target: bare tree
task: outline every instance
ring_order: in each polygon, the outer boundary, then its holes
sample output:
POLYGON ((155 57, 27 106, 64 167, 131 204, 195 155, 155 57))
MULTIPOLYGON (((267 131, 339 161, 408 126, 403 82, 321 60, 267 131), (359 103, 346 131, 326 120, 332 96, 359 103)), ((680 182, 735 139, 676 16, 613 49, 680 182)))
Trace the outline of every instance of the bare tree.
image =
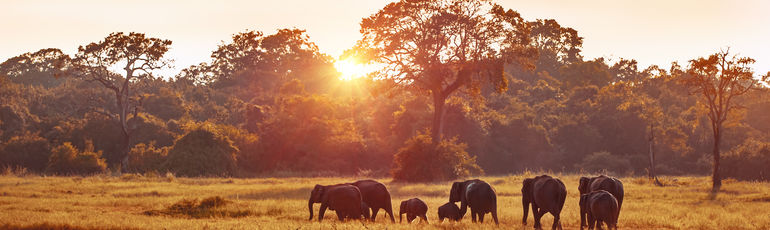
POLYGON ((156 38, 148 38, 142 33, 131 33, 127 35, 121 32, 109 34, 104 40, 79 47, 78 51, 73 60, 73 74, 88 81, 97 82, 115 93, 117 108, 117 116, 105 110, 101 112, 119 120, 123 136, 123 147, 120 154, 122 158, 121 165, 124 171, 128 166, 128 153, 131 147, 130 143, 131 131, 127 123, 127 115, 135 110, 135 104, 132 100, 134 93, 131 89, 133 84, 144 78, 152 77, 152 71, 168 66, 169 61, 163 58, 172 42, 156 38), (119 69, 124 73, 117 73, 115 69, 119 69))

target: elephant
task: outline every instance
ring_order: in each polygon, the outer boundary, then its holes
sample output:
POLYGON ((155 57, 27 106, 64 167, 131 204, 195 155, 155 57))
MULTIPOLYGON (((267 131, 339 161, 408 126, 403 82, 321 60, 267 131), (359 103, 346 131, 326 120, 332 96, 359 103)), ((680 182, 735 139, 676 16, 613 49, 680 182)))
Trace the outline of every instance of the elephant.
POLYGON ((451 202, 450 202, 443 205, 438 208, 438 212, 439 222, 443 222, 445 218, 447 218, 451 221, 460 221, 462 217, 460 215, 460 210, 456 204, 451 202))
MULTIPOLYGON (((615 178, 605 176, 604 174, 593 178, 581 177, 578 189, 581 195, 589 193, 593 191, 604 190, 608 192, 614 196, 617 200, 618 205, 617 212, 617 216, 619 217, 623 201, 624 193, 623 183, 619 180, 615 178)), ((581 226, 586 226, 586 220, 585 216, 581 214, 581 226)))
MULTIPOLYGON (((599 190, 584 194, 581 194, 579 202, 581 216, 587 216, 588 225, 588 229, 593 229, 595 225, 596 228, 601 230, 602 222, 606 223, 609 229, 617 229, 617 218, 619 205, 616 198, 610 193, 604 190, 599 190)), ((581 230, 584 228, 581 225, 581 230)))
POLYGON ((449 203, 461 202, 460 217, 463 217, 467 211, 467 208, 470 207, 472 215, 472 221, 476 223, 476 217, 478 216, 480 222, 483 223, 485 213, 491 213, 495 223, 499 225, 497 214, 497 197, 494 189, 487 183, 478 179, 474 179, 461 182, 454 182, 450 191, 449 203))
POLYGON ((410 224, 416 217, 420 217, 422 219, 421 223, 429 223, 426 215, 428 208, 427 204, 418 198, 413 198, 411 199, 402 201, 400 205, 399 216, 399 222, 403 222, 402 221, 403 214, 407 214, 407 220, 410 224))
POLYGON ((362 198, 365 203, 370 207, 372 211, 371 216, 371 221, 374 221, 378 213, 379 209, 383 209, 390 217, 392 223, 396 223, 395 222, 392 210, 391 198, 390 194, 387 189, 382 183, 372 180, 360 180, 350 184, 357 187, 358 187, 361 192, 362 198))
POLYGON ((566 198, 567 193, 566 188, 562 181, 547 175, 543 175, 533 178, 528 178, 523 181, 523 185, 521 190, 522 194, 523 214, 522 224, 526 225, 529 205, 531 204, 535 222, 534 227, 537 229, 541 229, 540 218, 546 213, 551 213, 555 218, 551 229, 562 229, 560 221, 560 213, 563 208, 566 198))
POLYGON ((327 208, 336 211, 339 220, 350 219, 360 219, 362 216, 368 220, 369 216, 367 216, 368 211, 363 209, 367 206, 361 199, 361 194, 358 188, 354 186, 346 184, 341 184, 324 186, 316 184, 312 192, 308 204, 310 215, 309 220, 312 220, 313 216, 313 203, 322 203, 319 212, 319 222, 323 220, 324 214, 327 208))

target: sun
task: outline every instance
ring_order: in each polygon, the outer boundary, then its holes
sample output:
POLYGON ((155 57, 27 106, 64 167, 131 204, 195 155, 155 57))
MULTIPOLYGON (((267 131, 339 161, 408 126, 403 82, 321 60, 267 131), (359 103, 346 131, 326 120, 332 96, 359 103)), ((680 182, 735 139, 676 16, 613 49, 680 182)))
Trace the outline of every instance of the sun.
POLYGON ((351 58, 347 58, 349 59, 337 60, 333 65, 340 74, 339 79, 341 80, 348 81, 364 77, 369 73, 373 71, 373 70, 370 66, 358 63, 351 58))

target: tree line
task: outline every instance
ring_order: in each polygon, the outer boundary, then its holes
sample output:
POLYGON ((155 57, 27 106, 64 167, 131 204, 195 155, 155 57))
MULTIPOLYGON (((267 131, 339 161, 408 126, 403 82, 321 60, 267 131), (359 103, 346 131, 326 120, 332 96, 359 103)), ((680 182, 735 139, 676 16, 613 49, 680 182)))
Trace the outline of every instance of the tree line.
POLYGON ((654 65, 641 70, 634 59, 583 58, 580 33, 551 19, 524 20, 519 13, 484 0, 445 0, 441 1, 402 1, 389 4, 361 22, 362 38, 340 58, 352 58, 363 63, 377 63, 381 68, 363 79, 339 80, 334 58, 322 52, 303 29, 281 29, 270 35, 257 31, 239 32, 213 50, 208 61, 183 69, 174 76, 153 75, 172 61, 165 56, 173 42, 139 33, 111 33, 102 40, 80 46, 73 56, 52 48, 22 54, 0 63, 0 161, 6 167, 22 167, 32 171, 67 174, 111 170, 135 172, 170 171, 183 175, 301 175, 346 174, 390 175, 403 180, 441 180, 476 174, 506 174, 531 170, 609 172, 621 174, 713 174, 716 186, 721 177, 767 180, 766 163, 770 161, 770 118, 765 75, 755 74, 749 66, 754 60, 723 49, 707 57, 695 57, 687 63, 673 63, 667 70, 654 65))

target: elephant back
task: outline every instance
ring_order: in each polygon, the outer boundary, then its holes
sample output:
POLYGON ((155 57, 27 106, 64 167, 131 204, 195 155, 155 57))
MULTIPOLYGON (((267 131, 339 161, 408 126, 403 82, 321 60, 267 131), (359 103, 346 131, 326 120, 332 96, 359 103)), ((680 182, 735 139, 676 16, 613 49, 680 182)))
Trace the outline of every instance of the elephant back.
POLYGON ((465 200, 469 202, 469 205, 474 206, 492 207, 496 206, 496 193, 494 189, 490 185, 484 181, 476 179, 469 182, 466 188, 465 196, 465 200))
POLYGON ((588 191, 593 191, 604 190, 608 192, 614 196, 614 197, 620 201, 624 195, 623 185, 621 181, 615 178, 609 177, 602 175, 592 179, 590 185, 590 190, 588 191))
POLYGON ((362 202, 360 190, 356 187, 351 185, 336 185, 329 188, 327 192, 324 194, 324 198, 331 210, 343 210, 356 211, 361 214, 361 204, 362 202))
POLYGON ((379 182, 372 180, 360 180, 351 184, 359 188, 364 202, 373 206, 379 206, 378 204, 390 203, 390 194, 385 185, 379 182))

